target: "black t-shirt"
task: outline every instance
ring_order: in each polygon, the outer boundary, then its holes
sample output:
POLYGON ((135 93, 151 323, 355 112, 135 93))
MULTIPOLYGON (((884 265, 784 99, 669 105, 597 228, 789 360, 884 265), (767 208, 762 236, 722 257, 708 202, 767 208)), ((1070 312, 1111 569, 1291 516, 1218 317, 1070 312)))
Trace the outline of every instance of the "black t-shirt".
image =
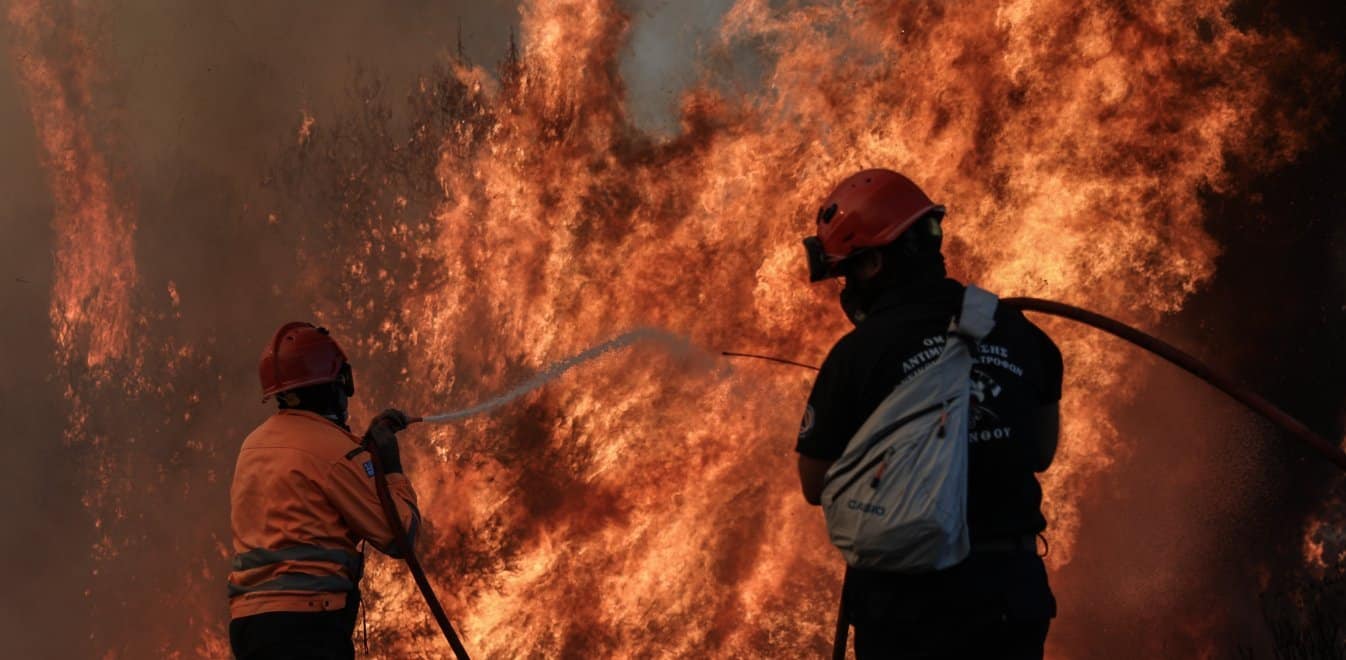
MULTIPOLYGON (((1034 471, 1037 452, 1030 416, 1060 399, 1063 368, 1060 352, 1049 337, 1015 310, 1002 305, 997 308, 994 330, 982 341, 974 368, 968 477, 968 525, 973 541, 1036 534, 1047 527, 1041 511, 1042 491, 1034 471)), ((964 287, 948 278, 932 286, 891 292, 877 300, 868 317, 836 344, 821 367, 802 422, 796 450, 807 457, 831 461, 839 457, 856 431, 898 384, 932 363, 940 355, 950 321, 960 309, 964 287)))

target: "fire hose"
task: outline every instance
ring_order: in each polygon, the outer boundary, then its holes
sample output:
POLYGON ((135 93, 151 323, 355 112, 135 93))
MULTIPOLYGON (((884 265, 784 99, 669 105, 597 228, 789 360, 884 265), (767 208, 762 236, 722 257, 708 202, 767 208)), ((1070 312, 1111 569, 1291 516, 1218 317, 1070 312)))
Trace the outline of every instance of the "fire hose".
POLYGON ((1164 359, 1222 391, 1285 431, 1298 438, 1326 459, 1346 472, 1346 452, 1261 396, 1242 386, 1232 379, 1216 372, 1189 354, 1155 337, 1108 317, 1077 307, 1058 302, 1034 298, 1020 297, 1003 299, 1002 303, 1015 308, 1057 316, 1090 326, 1125 340, 1164 359))
MULTIPOLYGON (((1346 453, 1341 448, 1256 393, 1240 385, 1234 380, 1215 371, 1189 354, 1155 337, 1114 319, 1074 306, 1054 301, 1025 297, 1001 299, 1001 303, 1009 307, 1061 317, 1089 326, 1115 336, 1166 360, 1220 390, 1285 431, 1302 441, 1324 458, 1346 471, 1346 453)), ((724 351, 721 355, 764 360, 796 366, 817 371, 818 367, 774 356, 724 351)))
MULTIPOLYGON (((1212 369, 1189 354, 1151 335, 1109 317, 1064 303, 1027 297, 1001 299, 1006 306, 1065 318, 1116 336, 1173 364, 1220 390, 1303 442, 1327 460, 1346 471, 1346 452, 1264 398, 1212 369)), ((549 382, 574 367, 636 342, 652 340, 662 342, 672 349, 683 350, 690 346, 685 340, 665 331, 653 328, 638 328, 552 365, 503 394, 480 404, 462 410, 410 419, 411 423, 425 422, 442 423, 494 410, 549 382)), ((458 660, 468 660, 468 655, 443 609, 416 555, 387 486, 386 476, 376 451, 371 451, 377 493, 395 538, 393 548, 401 554, 434 617, 458 660)), ((818 367, 784 358, 753 353, 722 351, 721 356, 763 360, 817 371, 818 367)))
MULTIPOLYGON (((389 489, 386 476, 378 452, 372 447, 368 447, 374 472, 376 491, 393 535, 393 548, 404 560, 416 584, 454 654, 458 660, 469 660, 468 653, 456 633, 432 587, 414 551, 410 537, 402 522, 389 489)), ((422 418, 411 418, 410 423, 420 422, 422 418)))

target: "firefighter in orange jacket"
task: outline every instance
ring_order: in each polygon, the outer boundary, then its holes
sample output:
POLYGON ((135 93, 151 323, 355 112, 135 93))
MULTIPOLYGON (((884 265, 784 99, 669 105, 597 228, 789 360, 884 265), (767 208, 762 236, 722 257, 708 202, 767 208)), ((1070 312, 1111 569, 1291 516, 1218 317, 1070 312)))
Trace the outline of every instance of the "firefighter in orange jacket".
POLYGON ((395 540, 375 490, 373 461, 368 452, 377 452, 404 527, 413 537, 419 521, 415 493, 402 471, 396 435, 410 423, 406 415, 390 408, 376 417, 363 437, 352 435, 347 424, 347 399, 354 394, 353 376, 345 354, 324 328, 297 322, 283 325, 264 349, 259 367, 264 399, 276 398, 279 410, 243 440, 231 488, 231 521, 235 555, 229 581, 232 652, 242 660, 281 658, 354 658, 353 636, 364 557, 359 547, 362 540, 391 555, 395 540))

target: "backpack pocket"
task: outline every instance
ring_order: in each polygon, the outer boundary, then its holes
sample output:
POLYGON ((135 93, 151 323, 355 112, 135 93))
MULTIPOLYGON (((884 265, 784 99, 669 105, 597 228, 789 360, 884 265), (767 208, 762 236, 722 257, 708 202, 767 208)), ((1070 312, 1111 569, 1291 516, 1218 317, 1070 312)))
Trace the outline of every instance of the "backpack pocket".
MULTIPOLYGON (((843 480, 832 499, 850 492, 856 481, 862 478, 877 466, 878 470, 873 475, 876 481, 881 480, 887 464, 891 460, 896 449, 893 443, 882 442, 906 427, 938 411, 945 415, 951 400, 931 405, 905 416, 885 426, 870 436, 866 441, 867 448, 864 452, 858 453, 845 465, 836 466, 827 472, 824 482, 824 490, 828 489, 836 480, 843 480)), ((945 425, 941 421, 940 428, 945 425)))

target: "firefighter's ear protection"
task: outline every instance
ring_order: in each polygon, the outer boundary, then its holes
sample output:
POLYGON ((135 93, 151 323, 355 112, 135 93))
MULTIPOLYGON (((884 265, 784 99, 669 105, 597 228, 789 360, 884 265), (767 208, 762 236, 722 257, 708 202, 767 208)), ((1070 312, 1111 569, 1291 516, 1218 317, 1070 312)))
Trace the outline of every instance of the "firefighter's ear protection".
POLYGON ((353 373, 349 363, 342 365, 340 372, 338 373, 336 382, 347 397, 352 397, 355 392, 355 385, 353 377, 353 373))

